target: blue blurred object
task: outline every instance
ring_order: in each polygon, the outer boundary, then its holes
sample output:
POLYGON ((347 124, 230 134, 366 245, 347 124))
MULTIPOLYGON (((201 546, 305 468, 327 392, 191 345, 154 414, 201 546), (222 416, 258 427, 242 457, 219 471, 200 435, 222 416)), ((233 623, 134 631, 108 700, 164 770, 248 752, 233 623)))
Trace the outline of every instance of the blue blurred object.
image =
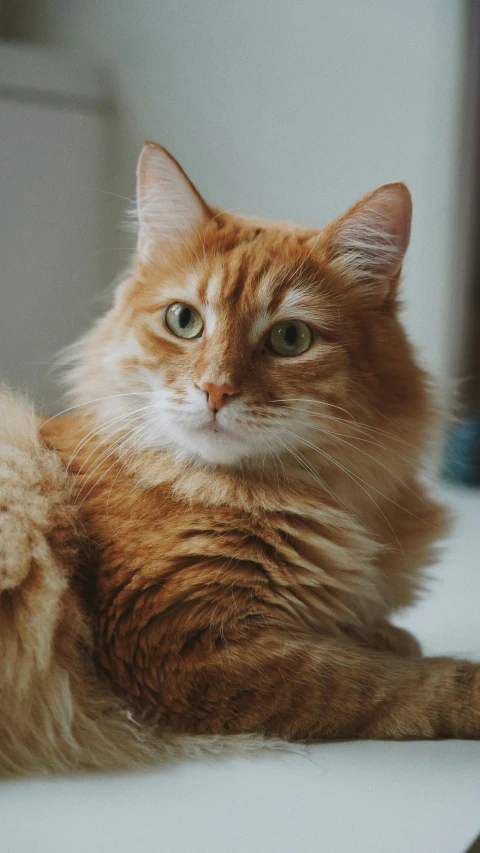
POLYGON ((470 485, 480 485, 480 416, 471 416, 458 423, 451 428, 447 436, 444 476, 451 481, 464 483, 470 485))

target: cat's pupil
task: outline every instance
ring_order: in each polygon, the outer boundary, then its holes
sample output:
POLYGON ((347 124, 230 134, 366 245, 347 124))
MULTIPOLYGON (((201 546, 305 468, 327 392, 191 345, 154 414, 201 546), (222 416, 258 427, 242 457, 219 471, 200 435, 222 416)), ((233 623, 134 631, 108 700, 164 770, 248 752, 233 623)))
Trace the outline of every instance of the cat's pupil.
POLYGON ((190 324, 191 318, 191 310, 187 307, 183 307, 179 314, 179 324, 182 329, 185 329, 190 324))
POLYGON ((293 325, 291 325, 286 328, 285 333, 285 342, 290 346, 294 346, 296 342, 297 336, 297 328, 293 325))

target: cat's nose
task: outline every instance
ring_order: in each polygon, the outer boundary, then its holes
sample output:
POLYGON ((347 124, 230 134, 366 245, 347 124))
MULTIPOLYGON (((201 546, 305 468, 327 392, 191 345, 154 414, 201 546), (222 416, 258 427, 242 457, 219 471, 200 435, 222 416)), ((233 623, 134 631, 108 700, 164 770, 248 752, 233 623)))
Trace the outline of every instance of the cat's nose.
POLYGON ((198 387, 207 394, 207 401, 209 408, 214 414, 222 408, 229 399, 232 396, 239 393, 239 387, 233 383, 229 382, 222 384, 216 384, 211 382, 200 380, 198 383, 198 387))

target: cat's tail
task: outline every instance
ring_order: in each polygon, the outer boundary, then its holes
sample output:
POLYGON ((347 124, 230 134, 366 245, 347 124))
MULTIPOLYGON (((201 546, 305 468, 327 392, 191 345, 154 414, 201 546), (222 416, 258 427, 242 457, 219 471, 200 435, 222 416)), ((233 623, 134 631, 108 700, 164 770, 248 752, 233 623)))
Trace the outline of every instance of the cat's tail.
POLYGON ((251 751, 267 743, 255 737, 240 738, 160 736, 145 724, 139 722, 113 695, 108 685, 97 676, 92 663, 90 626, 75 590, 74 574, 78 553, 78 539, 71 483, 55 452, 45 447, 39 439, 35 412, 29 403, 2 386, 0 390, 0 776, 79 770, 103 770, 151 766, 168 760, 230 751, 251 751))

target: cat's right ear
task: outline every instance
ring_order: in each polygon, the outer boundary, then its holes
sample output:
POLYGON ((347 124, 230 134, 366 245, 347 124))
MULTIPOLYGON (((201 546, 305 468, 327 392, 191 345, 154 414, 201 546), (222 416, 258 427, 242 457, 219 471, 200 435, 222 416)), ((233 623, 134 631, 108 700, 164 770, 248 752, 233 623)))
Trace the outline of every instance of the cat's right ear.
POLYGON ((211 218, 210 210, 176 160, 162 147, 152 142, 145 142, 137 165, 137 197, 138 239, 137 250, 140 260, 146 260, 150 255, 153 248, 180 245, 187 245, 192 233, 201 229, 211 218))
POLYGON ((380 304, 394 294, 397 286, 402 264, 409 243, 412 213, 412 204, 409 190, 403 182, 396 182, 381 186, 364 196, 344 214, 324 229, 324 239, 329 247, 332 260, 338 271, 342 273, 359 296, 367 304, 380 304))

